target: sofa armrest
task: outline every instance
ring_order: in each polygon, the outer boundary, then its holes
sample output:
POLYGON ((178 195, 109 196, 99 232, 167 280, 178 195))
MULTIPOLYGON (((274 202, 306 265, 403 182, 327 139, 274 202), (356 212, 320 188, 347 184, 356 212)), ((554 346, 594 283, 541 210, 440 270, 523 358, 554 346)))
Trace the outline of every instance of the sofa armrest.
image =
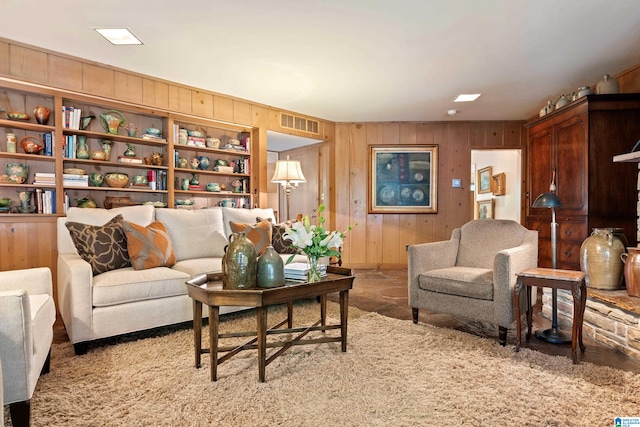
POLYGON ((92 300, 93 277, 90 264, 76 254, 66 253, 58 255, 57 270, 58 275, 57 292, 59 309, 64 322, 67 333, 72 343, 92 340, 92 311, 93 307, 92 300))
POLYGON ((4 271, 0 272, 0 291, 18 290, 23 289, 30 294, 47 294, 53 298, 52 283, 52 278, 50 269, 46 267, 39 267, 26 269, 4 271))
POLYGON ((31 328, 31 317, 28 292, 24 289, 0 291, 0 357, 3 361, 4 367, 3 381, 10 391, 5 397, 9 401, 15 401, 16 396, 29 396, 27 379, 31 370, 30 366, 33 352, 33 340, 31 328))

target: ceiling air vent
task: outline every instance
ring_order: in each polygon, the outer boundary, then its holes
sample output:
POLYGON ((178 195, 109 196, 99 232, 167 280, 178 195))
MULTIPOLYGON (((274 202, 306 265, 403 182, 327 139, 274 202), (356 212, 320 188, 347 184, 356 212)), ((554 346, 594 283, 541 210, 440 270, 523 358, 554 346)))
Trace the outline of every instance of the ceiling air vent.
POLYGON ((288 114, 285 113, 281 113, 281 127, 286 128, 293 129, 304 132, 315 134, 319 134, 319 122, 301 117, 288 114))

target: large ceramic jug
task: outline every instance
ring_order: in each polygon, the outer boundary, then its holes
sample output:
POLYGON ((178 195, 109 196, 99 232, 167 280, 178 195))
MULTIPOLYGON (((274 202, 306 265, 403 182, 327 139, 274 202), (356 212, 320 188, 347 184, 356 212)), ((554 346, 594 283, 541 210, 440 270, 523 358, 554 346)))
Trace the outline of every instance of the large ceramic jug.
POLYGON ((580 266, 582 271, 586 273, 586 283, 588 287, 599 289, 615 290, 621 288, 623 265, 620 258, 621 254, 624 253, 624 245, 620 239, 613 235, 612 229, 602 228, 595 228, 590 236, 582 243, 580 251, 580 266))
POLYGON ((257 277, 257 257, 255 248, 253 244, 245 235, 245 233, 234 233, 230 238, 230 244, 225 247, 225 254, 222 261, 222 277, 224 289, 248 289, 255 288, 257 277))
POLYGON ((640 297, 640 248, 628 247, 627 249, 628 253, 622 253, 620 257, 624 264, 624 274, 628 296, 640 297))
POLYGON ((265 288, 270 288, 283 286, 285 282, 284 271, 284 264, 282 259, 273 246, 269 245, 263 253, 258 259, 257 274, 257 281, 258 287, 265 288))

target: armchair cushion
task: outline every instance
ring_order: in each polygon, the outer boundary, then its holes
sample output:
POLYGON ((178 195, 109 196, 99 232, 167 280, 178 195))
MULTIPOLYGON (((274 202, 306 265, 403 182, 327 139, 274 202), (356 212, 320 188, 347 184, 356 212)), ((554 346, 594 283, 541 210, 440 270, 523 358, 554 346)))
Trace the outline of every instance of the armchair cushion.
POLYGON ((91 265, 93 276, 115 269, 127 267, 131 265, 129 255, 127 248, 127 241, 123 229, 123 216, 119 214, 101 226, 92 225, 76 222, 68 222, 65 224, 70 234, 74 244, 80 256, 91 265))
POLYGON ((493 271, 486 269, 466 267, 452 267, 450 268, 432 270, 422 274, 419 277, 419 284, 420 288, 429 291, 472 298, 488 300, 493 300, 493 271))
POLYGON ((476 220, 467 223, 462 226, 460 230, 460 240, 456 265, 463 266, 493 269, 495 254, 502 250, 519 246, 523 243, 525 233, 529 230, 514 221, 502 220, 476 220))

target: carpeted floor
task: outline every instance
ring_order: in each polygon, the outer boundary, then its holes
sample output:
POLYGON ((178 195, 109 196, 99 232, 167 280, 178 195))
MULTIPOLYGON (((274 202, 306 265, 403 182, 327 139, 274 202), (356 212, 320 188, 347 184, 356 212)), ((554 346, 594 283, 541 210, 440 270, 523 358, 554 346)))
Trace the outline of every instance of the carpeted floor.
MULTIPOLYGON (((32 401, 33 426, 392 426, 441 426, 448 425, 491 426, 527 425, 536 426, 611 426, 615 416, 640 416, 640 375, 585 363, 572 365, 570 358, 549 356, 525 348, 515 354, 513 344, 502 348, 496 341, 453 330, 391 318, 350 308, 348 351, 342 354, 338 343, 293 347, 266 368, 266 383, 257 382, 257 361, 255 351, 244 351, 219 367, 219 381, 209 382, 208 354, 204 356, 202 369, 194 369, 192 330, 182 328, 136 341, 127 341, 93 348, 84 356, 75 356, 69 342, 53 345, 51 373, 41 377, 32 401)), ((253 311, 228 316, 223 324, 225 330, 252 329, 256 323, 253 311)), ((308 301, 295 306, 294 318, 298 324, 317 318, 318 305, 308 301)), ((270 324, 284 316, 284 307, 276 307, 269 314, 270 324)), ((338 319, 337 304, 330 304, 329 316, 338 319)))

